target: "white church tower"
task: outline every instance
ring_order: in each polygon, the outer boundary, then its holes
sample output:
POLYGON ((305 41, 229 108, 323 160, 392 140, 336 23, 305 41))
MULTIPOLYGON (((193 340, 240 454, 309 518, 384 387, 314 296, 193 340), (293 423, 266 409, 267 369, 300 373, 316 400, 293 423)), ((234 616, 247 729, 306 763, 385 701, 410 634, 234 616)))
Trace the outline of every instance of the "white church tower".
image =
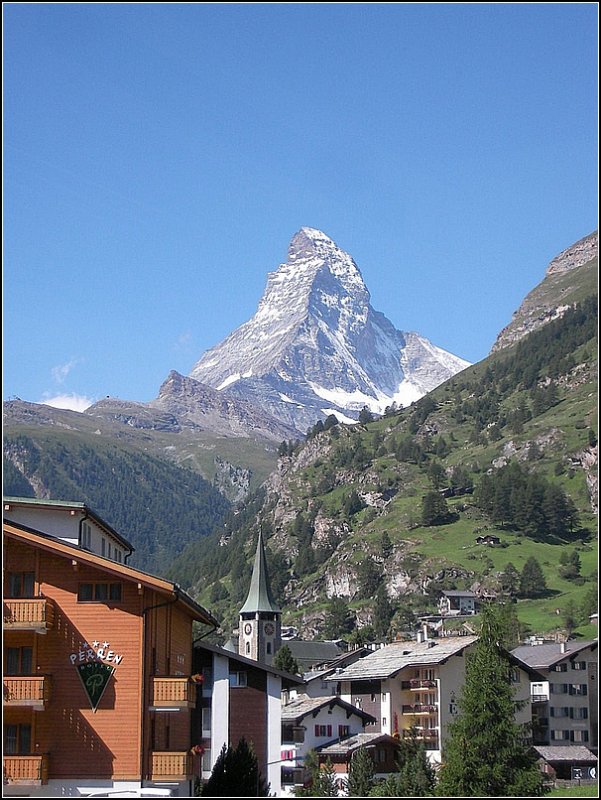
POLYGON ((281 611, 273 600, 270 589, 265 553, 261 531, 260 529, 257 545, 250 588, 246 601, 239 613, 239 637, 238 652, 245 657, 268 664, 272 663, 274 655, 281 646, 281 611))

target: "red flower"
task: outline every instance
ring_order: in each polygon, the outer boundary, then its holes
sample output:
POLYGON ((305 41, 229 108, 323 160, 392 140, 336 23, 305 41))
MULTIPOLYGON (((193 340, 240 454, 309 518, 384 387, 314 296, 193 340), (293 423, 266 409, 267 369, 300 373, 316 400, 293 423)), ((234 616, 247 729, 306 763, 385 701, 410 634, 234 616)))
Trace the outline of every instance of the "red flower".
POLYGON ((191 749, 191 753, 194 755, 203 755, 205 751, 203 746, 196 744, 198 745, 194 745, 191 749))

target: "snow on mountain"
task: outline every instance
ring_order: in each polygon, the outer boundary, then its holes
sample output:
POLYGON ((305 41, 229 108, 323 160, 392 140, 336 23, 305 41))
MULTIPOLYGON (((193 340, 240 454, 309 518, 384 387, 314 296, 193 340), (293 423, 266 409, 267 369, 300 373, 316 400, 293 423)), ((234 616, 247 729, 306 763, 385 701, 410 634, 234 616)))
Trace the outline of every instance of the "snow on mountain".
POLYGON ((337 412, 340 418, 355 419, 363 405, 380 414, 389 404, 408 405, 459 371, 469 366, 468 362, 443 350, 417 334, 398 331, 386 317, 372 308, 369 292, 353 259, 320 230, 304 227, 291 239, 287 261, 268 275, 267 285, 254 316, 202 356, 190 373, 190 377, 232 396, 251 400, 303 433, 318 419, 337 412))

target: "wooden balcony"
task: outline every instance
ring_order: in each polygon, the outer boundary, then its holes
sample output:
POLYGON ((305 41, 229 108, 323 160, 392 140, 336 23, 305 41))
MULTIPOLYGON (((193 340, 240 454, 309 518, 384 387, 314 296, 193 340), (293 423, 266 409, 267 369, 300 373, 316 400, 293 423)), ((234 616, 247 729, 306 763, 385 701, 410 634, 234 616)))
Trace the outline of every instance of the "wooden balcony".
POLYGON ((156 781, 175 781, 188 780, 193 777, 193 756, 189 751, 183 752, 158 752, 156 751, 151 753, 151 780, 156 781))
POLYGON ((157 710, 161 708, 178 709, 194 708, 196 703, 196 698, 197 690, 196 685, 187 677, 153 677, 153 696, 151 709, 157 710))
POLYGON ((15 676, 13 677, 4 677, 3 682, 3 703, 4 707, 28 707, 34 710, 43 710, 46 706, 50 699, 50 694, 51 682, 49 676, 15 676))
POLYGON ((39 786, 48 782, 48 755, 30 755, 22 756, 12 755, 3 757, 3 761, 4 781, 5 785, 39 786))
POLYGON ((418 741, 423 741, 427 750, 433 750, 438 749, 438 730, 434 729, 429 729, 418 727, 412 730, 403 730, 402 735, 403 739, 415 738, 418 741))
POLYGON ((46 598, 20 598, 18 599, 4 599, 4 617, 3 621, 5 630, 29 630, 44 634, 54 626, 54 606, 52 601, 46 598))

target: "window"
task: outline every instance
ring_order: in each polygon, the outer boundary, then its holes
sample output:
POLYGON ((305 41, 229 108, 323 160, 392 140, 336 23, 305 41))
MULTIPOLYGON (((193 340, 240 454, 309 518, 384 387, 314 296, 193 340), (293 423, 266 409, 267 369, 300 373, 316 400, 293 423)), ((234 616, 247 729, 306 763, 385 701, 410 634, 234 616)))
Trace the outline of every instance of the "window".
POLYGON ((339 725, 338 728, 338 734, 339 738, 344 738, 349 736, 350 734, 350 726, 348 725, 339 725))
POLYGON ((251 651, 251 646, 249 641, 247 641, 245 645, 246 655, 250 655, 251 651))
POLYGON ((589 742, 589 736, 588 731, 580 730, 575 730, 570 732, 571 736, 570 737, 571 741, 576 742, 589 742))
POLYGON ((315 724, 315 737, 332 737, 332 725, 321 725, 315 724))
POLYGON ((9 647, 5 649, 6 657, 5 663, 7 675, 30 675, 32 672, 32 647, 9 647))
POLYGON ((568 684, 550 684, 550 694, 564 694, 568 692, 568 684))
POLYGON ((569 688, 569 694, 574 695, 587 696, 587 684, 571 684, 569 688))
POLYGON ((26 755, 30 754, 31 748, 31 726, 28 724, 9 724, 4 726, 4 755, 26 755))
POLYGON ((286 761, 294 759, 295 755, 295 751, 293 750, 282 750, 281 753, 281 759, 282 761, 286 761))
POLYGON ((9 573, 8 590, 9 592, 8 597, 13 598, 34 598, 34 589, 35 577, 34 572, 20 572, 18 573, 9 573))
POLYGON ((377 762, 381 764, 386 762, 386 750, 379 748, 378 748, 376 752, 377 753, 376 758, 377 758, 377 762))
POLYGON ((449 713, 455 716, 458 712, 458 708, 457 704, 453 702, 449 704, 449 713))
POLYGON ((586 670, 587 665, 586 661, 576 661, 572 663, 572 669, 575 670, 586 670))
POLYGON ((568 667, 567 663, 563 663, 554 665, 551 669, 552 671, 557 672, 567 672, 568 668, 568 667))
POLYGON ((101 540, 101 555, 104 556, 105 556, 106 545, 106 541, 104 537, 102 537, 101 540))
POLYGON ((83 583, 78 586, 78 602, 120 602, 122 599, 122 583, 109 583, 99 582, 97 583, 83 583))
POLYGON ((520 683, 521 679, 520 670, 516 668, 511 668, 510 671, 510 681, 513 683, 520 683))
POLYGON ((205 738, 209 738, 211 735, 211 724, 212 720, 211 715, 211 707, 207 706, 202 708, 201 715, 201 722, 202 736, 205 738))
POLYGON ((570 741, 570 731, 566 730, 551 730, 551 739, 558 741, 570 741))
POLYGON ((213 689, 213 672, 211 667, 202 667, 201 673, 203 676, 203 693, 213 689))
POLYGON ((229 672, 229 679, 230 687, 236 688, 237 687, 247 687, 247 672, 229 672))
POLYGON ((583 707, 584 708, 570 708, 570 717, 577 720, 586 719, 588 718, 588 709, 583 707))
POLYGON ((266 645, 266 652, 269 656, 272 652, 272 646, 271 642, 267 642, 266 645))
POLYGON ((550 707, 550 716, 554 718, 564 718, 570 716, 570 709, 567 707, 550 707))
POLYGON ((91 550, 91 526, 85 522, 82 523, 81 540, 81 547, 84 549, 91 550))

